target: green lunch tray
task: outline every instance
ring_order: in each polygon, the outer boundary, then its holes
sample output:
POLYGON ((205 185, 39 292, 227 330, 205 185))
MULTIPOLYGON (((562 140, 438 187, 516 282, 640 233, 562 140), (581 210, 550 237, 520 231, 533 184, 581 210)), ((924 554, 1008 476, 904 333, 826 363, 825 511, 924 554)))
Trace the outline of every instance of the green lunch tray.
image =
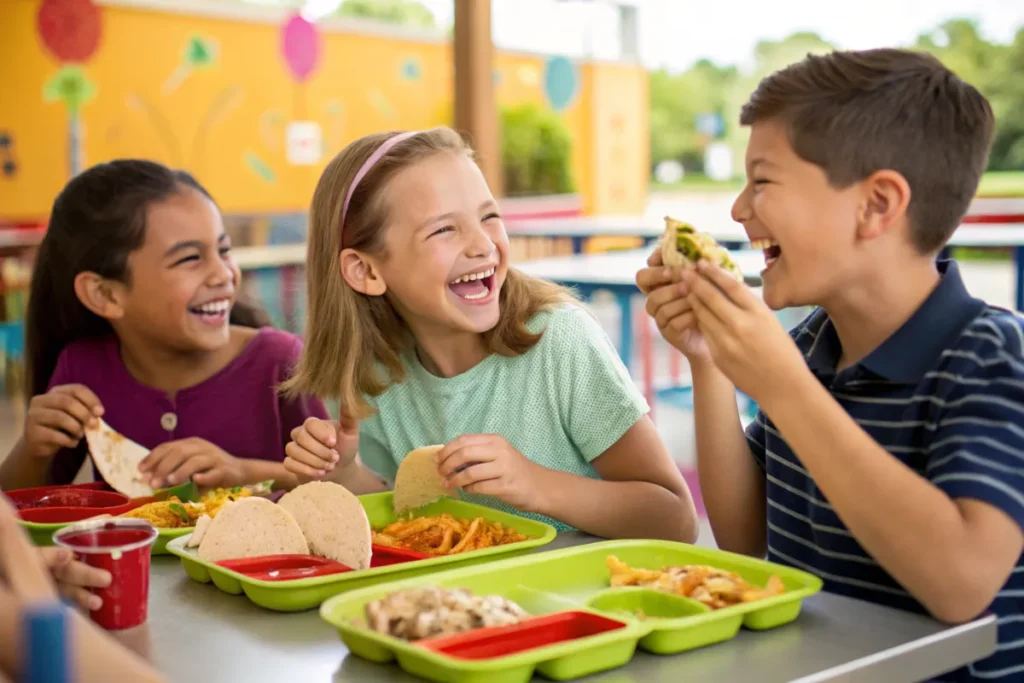
POLYGON ((383 664, 396 658, 400 667, 411 674, 446 683, 524 683, 536 673, 555 680, 567 680, 618 667, 630 661, 636 648, 662 655, 676 654, 733 638, 742 625, 754 631, 775 628, 797 619, 803 599, 820 591, 823 582, 812 574, 745 556, 673 542, 640 540, 600 542, 380 585, 334 597, 321 605, 321 617, 339 630, 341 638, 352 654, 383 664), (365 624, 364 610, 367 603, 398 590, 429 585, 467 589, 477 595, 499 595, 515 602, 534 617, 571 612, 594 613, 621 623, 621 628, 494 657, 474 655, 455 656, 443 653, 444 647, 426 647, 427 641, 412 643, 370 630, 365 624), (634 569, 654 569, 697 563, 735 572, 754 585, 764 586, 772 574, 781 577, 787 591, 780 595, 715 610, 682 596, 639 587, 610 587, 606 557, 614 555, 634 569))
MULTIPOLYGON (((36 546, 53 546, 53 536, 56 531, 73 523, 36 523, 19 520, 20 525, 25 528, 36 546)), ((151 555, 170 554, 166 547, 172 540, 191 533, 195 527, 164 529, 158 529, 158 536, 151 549, 151 555)), ((184 502, 195 501, 199 499, 198 490, 195 484, 190 481, 172 488, 159 490, 155 494, 167 493, 177 497, 184 502)))
MULTIPOLYGON (((180 557, 186 572, 193 580, 204 583, 212 582, 221 590, 230 594, 245 594, 253 603, 271 610, 286 612, 300 611, 315 608, 325 600, 342 592, 390 581, 434 573, 439 570, 474 565, 499 557, 512 557, 551 542, 557 533, 554 527, 544 523, 459 500, 444 498, 417 511, 417 517, 432 516, 447 513, 458 519, 483 518, 488 521, 500 523, 529 537, 526 541, 462 553, 320 577, 283 581, 268 581, 258 580, 199 558, 195 548, 185 548, 188 537, 178 538, 167 545, 167 551, 180 557)), ((391 492, 359 496, 372 526, 378 529, 395 521, 391 492)))

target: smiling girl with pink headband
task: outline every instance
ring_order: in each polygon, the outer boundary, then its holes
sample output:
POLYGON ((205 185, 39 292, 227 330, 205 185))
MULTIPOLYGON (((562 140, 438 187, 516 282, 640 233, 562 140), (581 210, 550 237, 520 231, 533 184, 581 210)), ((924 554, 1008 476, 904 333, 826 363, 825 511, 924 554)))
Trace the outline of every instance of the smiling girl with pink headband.
POLYGON ((386 490, 407 452, 432 443, 446 444, 437 456, 437 468, 451 489, 461 489, 468 500, 603 537, 650 537, 693 541, 698 525, 690 492, 647 415, 648 408, 600 325, 563 288, 523 274, 508 265, 508 239, 498 206, 462 137, 447 127, 428 131, 374 134, 352 142, 325 169, 313 198, 307 268, 309 302, 306 346, 289 389, 340 400, 343 418, 339 424, 311 418, 293 432, 285 467, 303 479, 332 479, 358 494, 386 490))

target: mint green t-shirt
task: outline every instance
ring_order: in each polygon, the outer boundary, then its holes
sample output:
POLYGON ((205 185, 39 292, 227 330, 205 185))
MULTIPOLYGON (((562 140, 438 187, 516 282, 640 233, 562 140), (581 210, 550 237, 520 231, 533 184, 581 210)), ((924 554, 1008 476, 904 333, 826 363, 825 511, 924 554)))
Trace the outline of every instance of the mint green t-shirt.
MULTIPOLYGON (((393 485, 399 463, 411 450, 428 445, 447 443, 464 434, 499 434, 527 458, 545 467, 591 478, 599 478, 591 462, 619 440, 649 409, 608 337, 591 313, 578 305, 569 304, 537 315, 527 323, 532 332, 545 331, 539 342, 518 358, 492 354, 470 370, 449 379, 430 374, 412 352, 405 357, 407 378, 369 401, 378 413, 361 422, 359 451, 363 464, 393 485)), ((463 494, 465 500, 549 523, 564 531, 570 527, 543 516, 521 512, 493 497, 463 494)))

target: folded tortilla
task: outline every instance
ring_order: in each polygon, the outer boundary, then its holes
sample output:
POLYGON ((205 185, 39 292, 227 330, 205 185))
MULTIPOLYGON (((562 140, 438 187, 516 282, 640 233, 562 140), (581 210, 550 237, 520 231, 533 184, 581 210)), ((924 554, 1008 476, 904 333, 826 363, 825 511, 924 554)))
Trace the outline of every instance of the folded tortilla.
POLYGON ((90 454, 102 478, 115 490, 131 498, 152 496, 154 491, 148 484, 139 470, 139 464, 151 452, 117 432, 102 420, 98 420, 98 426, 86 429, 85 434, 90 454))
POLYGON ((731 258, 727 250, 717 243, 715 239, 708 233, 699 232, 691 225, 666 216, 665 220, 666 228, 659 242, 663 262, 666 266, 693 269, 699 261, 706 260, 720 267, 740 282, 744 281, 742 272, 731 258))
POLYGON ((440 474, 434 457, 444 448, 441 444, 416 449, 408 453, 399 466, 395 478, 393 498, 393 508, 396 514, 400 515, 427 505, 445 497, 452 497, 452 492, 445 487, 445 480, 440 474))
POLYGON ((227 503, 209 523, 198 545, 198 557, 209 562, 281 554, 309 555, 309 546, 297 522, 285 508, 262 497, 248 497, 227 503))
POLYGON ((338 483, 314 481, 300 486, 287 493, 280 499, 278 506, 290 513, 297 523, 307 541, 310 553, 338 561, 354 570, 370 569, 372 549, 372 531, 366 512, 358 498, 338 483))

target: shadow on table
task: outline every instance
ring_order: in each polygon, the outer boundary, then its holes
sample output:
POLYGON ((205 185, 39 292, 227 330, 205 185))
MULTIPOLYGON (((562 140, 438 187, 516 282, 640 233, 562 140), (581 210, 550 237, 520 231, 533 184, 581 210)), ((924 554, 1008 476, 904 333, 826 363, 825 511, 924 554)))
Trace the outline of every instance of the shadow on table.
POLYGON ((291 645, 336 645, 341 651, 345 650, 335 629, 319 618, 316 608, 307 611, 286 613, 267 610, 252 603, 244 594, 232 595, 222 592, 212 584, 201 584, 190 579, 182 573, 181 579, 167 587, 170 599, 180 603, 194 604, 200 602, 206 605, 205 615, 257 641, 278 648, 291 645), (263 615, 270 615, 274 619, 264 619, 263 615))

